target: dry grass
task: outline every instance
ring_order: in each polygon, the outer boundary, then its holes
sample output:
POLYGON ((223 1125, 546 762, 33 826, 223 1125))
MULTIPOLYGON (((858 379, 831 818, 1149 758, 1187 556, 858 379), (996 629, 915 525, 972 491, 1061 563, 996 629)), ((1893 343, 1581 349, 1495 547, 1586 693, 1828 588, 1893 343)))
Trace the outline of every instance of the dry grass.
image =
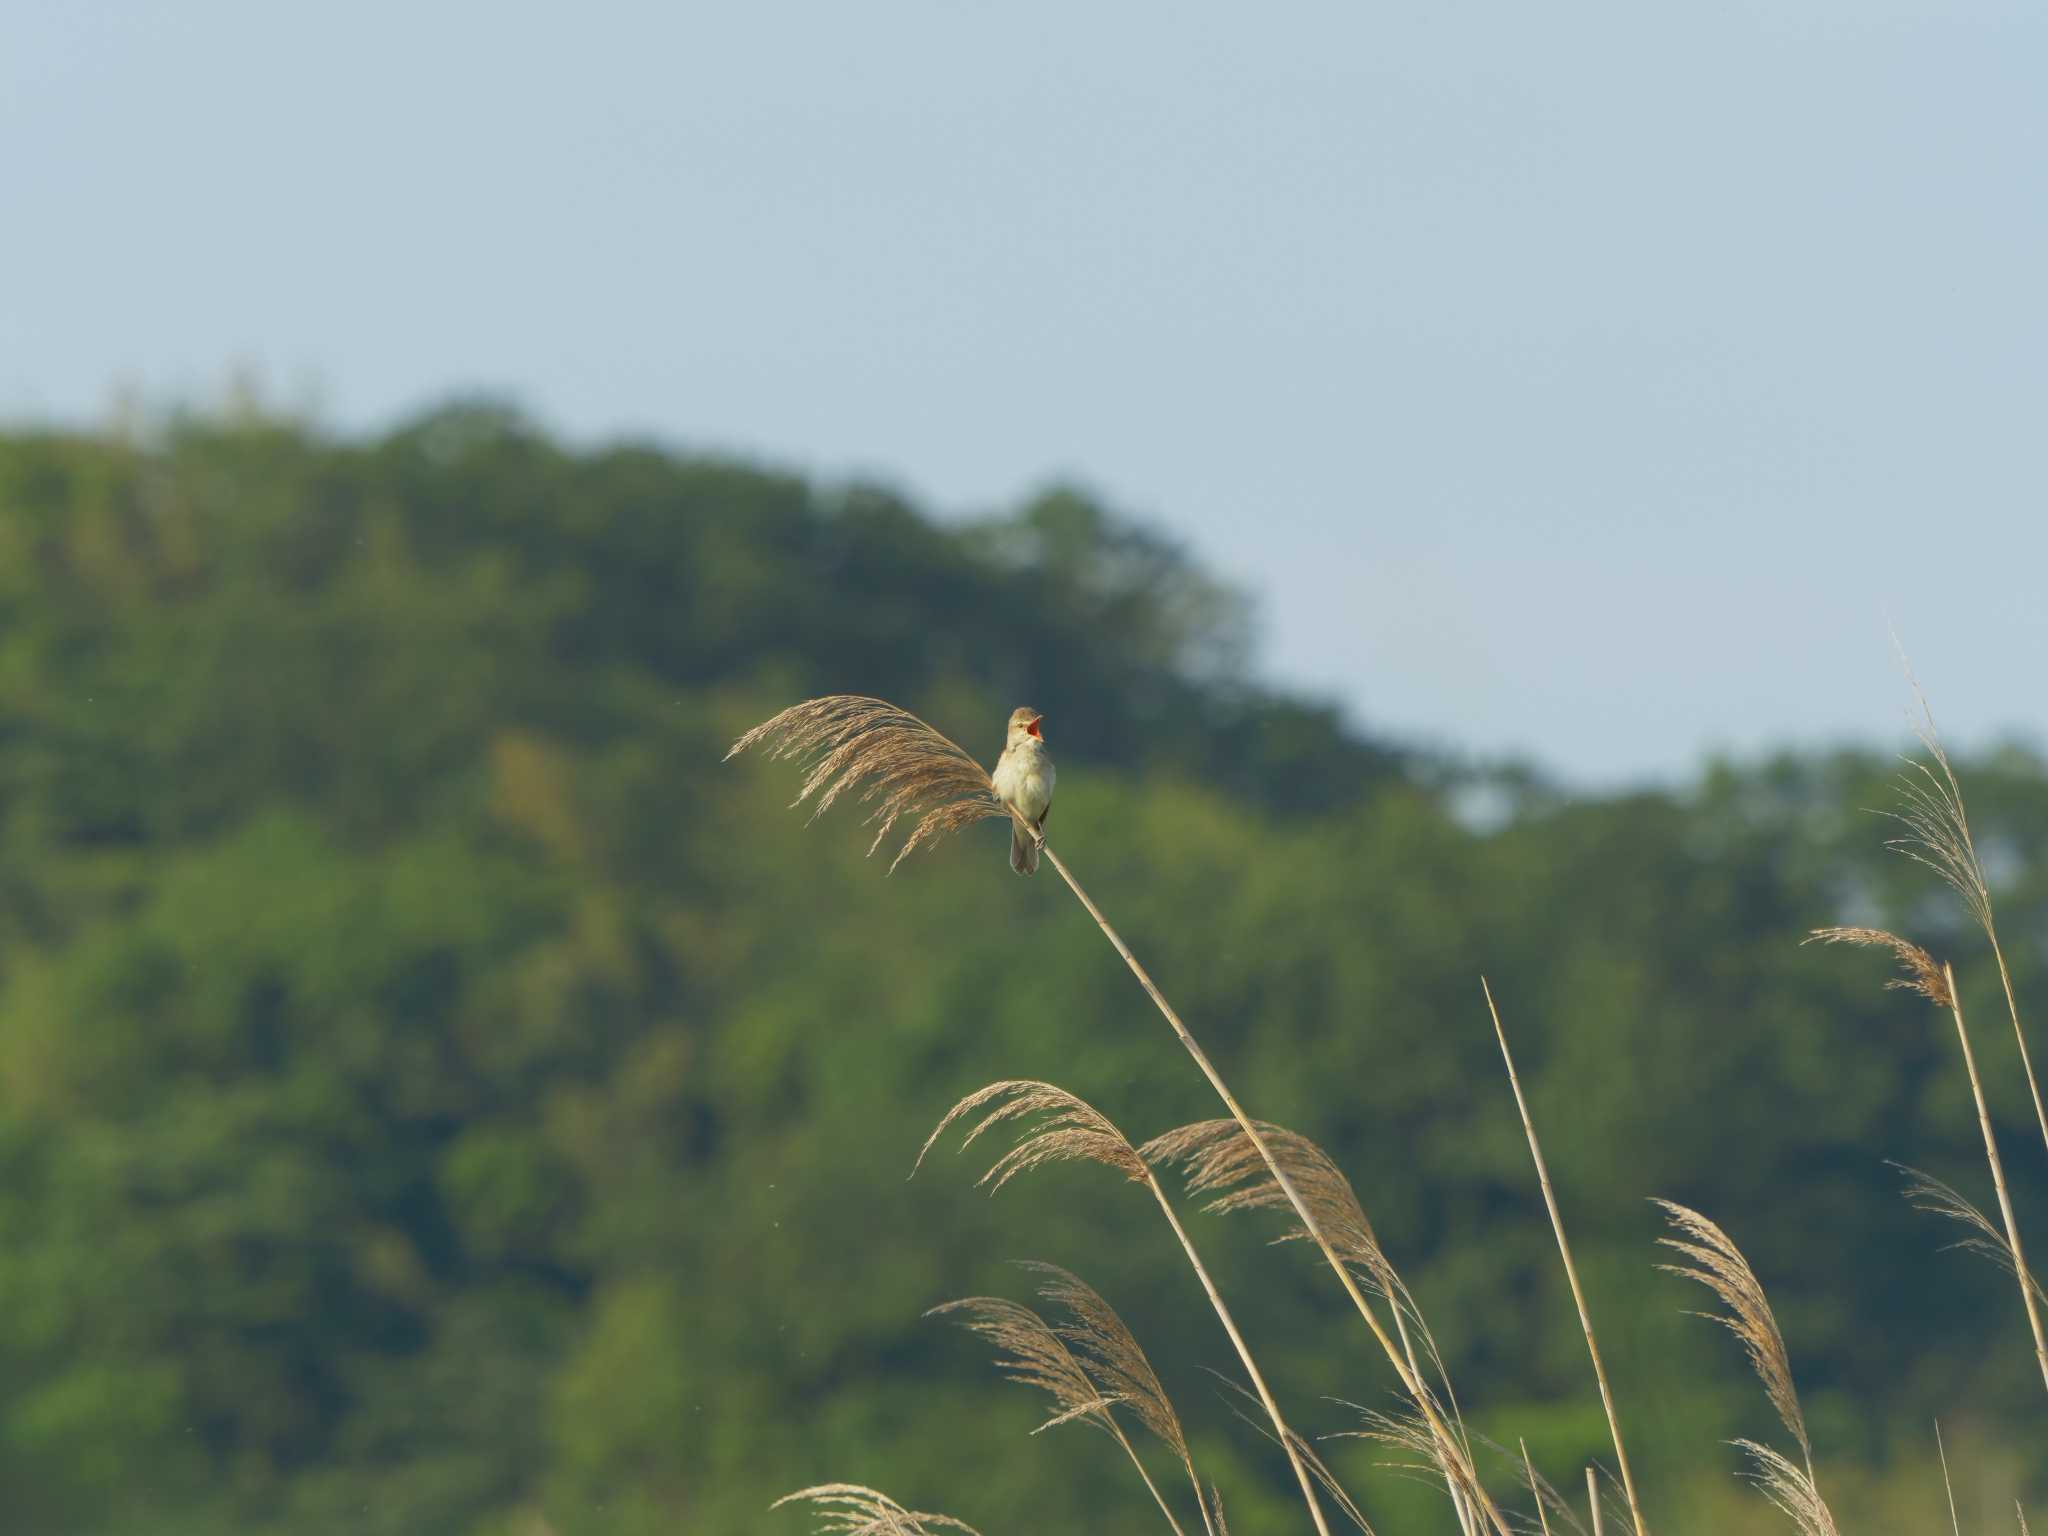
POLYGON ((771 1509, 795 1503, 809 1503, 817 1515, 817 1530, 830 1536, 932 1536, 936 1532, 947 1531, 979 1536, 973 1527, 945 1515, 907 1510, 880 1492, 860 1485, 836 1483, 812 1486, 777 1499, 771 1509))
POLYGON ((1059 1330, 1063 1338, 1086 1357, 1090 1376, 1130 1408, 1144 1426, 1192 1470, 1192 1461, 1181 1422, 1146 1355, 1126 1324, 1104 1298, 1071 1272, 1045 1262, 1027 1261, 1021 1266, 1040 1277, 1038 1293, 1043 1300, 1064 1310, 1071 1321, 1059 1330))
POLYGON ((1142 1352, 1107 1303, 1075 1277, 1056 1271, 1068 1284, 1092 1297, 1091 1316, 1057 1329, 1029 1308, 1001 1297, 967 1297, 929 1310, 927 1317, 948 1317, 992 1343, 997 1351, 996 1368, 1012 1381, 1045 1392, 1057 1410, 1032 1433, 1079 1421, 1107 1433, 1125 1453, 1171 1527, 1180 1536, 1186 1534, 1111 1410, 1122 1403, 1173 1449, 1193 1481, 1196 1475, 1178 1419, 1142 1352), (1100 1381, 1095 1374, 1104 1370, 1097 1352, 1105 1350, 1116 1359, 1126 1348, 1135 1359, 1120 1359, 1115 1373, 1100 1381), (1097 1336, 1100 1314, 1112 1320, 1115 1326, 1107 1338, 1097 1336), (1077 1345, 1091 1357, 1087 1364, 1075 1351, 1077 1345))
POLYGON ((1763 1287, 1739 1248, 1717 1224, 1698 1212, 1668 1200, 1657 1201, 1680 1236, 1658 1239, 1689 1262, 1660 1267, 1706 1286, 1724 1304, 1727 1312, 1699 1314, 1728 1328, 1740 1341, 1775 1410, 1801 1450, 1803 1465, 1794 1463, 1770 1447, 1747 1439, 1735 1443, 1751 1457, 1753 1478, 1768 1498, 1790 1517, 1803 1536, 1839 1536, 1833 1517, 1818 1490, 1813 1469, 1812 1448, 1781 1332, 1763 1287))
MULTIPOLYGON (((919 719, 878 699, 834 695, 794 706, 743 735, 726 756, 766 743, 773 756, 813 759, 797 803, 818 794, 820 812, 854 784, 870 781, 861 798, 880 801, 870 819, 881 822, 871 853, 899 817, 917 812, 921 818, 895 863, 920 845, 984 817, 1006 816, 985 774, 963 750, 919 719)), ((1507 1521, 1470 1469, 1470 1456, 1446 1422, 1418 1370, 1381 1321, 1346 1261, 1332 1244, 1222 1076, 1153 979, 1057 854, 1041 839, 1040 850, 1116 950, 1261 1158, 1309 1237, 1319 1249, 1459 1473, 1458 1480, 1488 1529, 1509 1536, 1507 1521)))
POLYGON ((1636 1536, 1647 1535, 1611 1389, 1587 1303, 1572 1255, 1545 1159, 1491 990, 1482 976, 1482 988, 1536 1170, 1540 1186, 1584 1336, 1616 1455, 1630 1518, 1636 1536))
POLYGON ((1009 1122, 1020 1122, 1020 1136, 976 1182, 996 1191, 1019 1174, 1055 1161, 1090 1161, 1112 1169, 1135 1182, 1148 1182, 1151 1170, 1114 1124, 1084 1101, 1053 1084, 1034 1080, 1006 1080, 992 1083, 958 1101, 938 1123, 918 1153, 917 1167, 947 1130, 977 1111, 987 1111, 967 1132, 960 1147, 963 1152, 987 1131, 1009 1122))
MULTIPOLYGON (((1144 967, 1057 855, 1041 841, 1040 849, 1131 971, 1230 1113, 1134 1146, 1106 1117, 1066 1090, 1032 1079, 997 1082, 959 1101, 927 1139, 918 1164, 947 1130, 964 1126, 963 1149, 999 1128, 1019 1133, 979 1180, 993 1191, 1020 1174, 1060 1161, 1096 1162, 1148 1187, 1175 1233, 1251 1378, 1276 1440, 1288 1453, 1318 1531, 1327 1532, 1314 1490, 1317 1483, 1362 1530, 1371 1527, 1306 1441, 1288 1426, 1153 1169, 1170 1163, 1184 1170, 1188 1189, 1215 1210, 1286 1209, 1295 1223, 1282 1237, 1307 1239, 1322 1253, 1401 1381, 1400 1411, 1366 1413, 1364 1436, 1407 1453, 1415 1470, 1444 1482, 1465 1536, 1508 1536, 1514 1529, 1484 1488, 1440 1354, 1412 1296, 1389 1260, 1349 1180, 1313 1141, 1249 1116, 1144 967), (1390 1308, 1393 1333, 1380 1321, 1374 1302, 1390 1308)), ((871 854, 907 819, 911 828, 891 863, 979 820, 1008 818, 982 766, 919 718, 877 699, 838 695, 804 702, 745 733, 727 756, 755 748, 806 764, 797 800, 818 814, 849 795, 870 808, 871 854)), ((1040 1428, 1080 1420, 1117 1438, 1177 1534, 1182 1530, 1118 1422, 1118 1408, 1132 1414, 1180 1460, 1211 1536, 1227 1536, 1219 1498, 1200 1481, 1179 1419, 1135 1337, 1100 1296, 1067 1271, 1032 1265, 1061 1323, 1001 1298, 973 1298, 936 1308, 994 1343, 1004 1373, 1049 1395, 1056 1412, 1040 1428)), ((1811 1448, 1782 1339, 1760 1284, 1726 1233, 1696 1212, 1661 1201, 1681 1236, 1662 1240, 1690 1262, 1672 1268, 1708 1286, 1729 1310, 1714 1317, 1738 1335, 1801 1456, 1798 1462, 1761 1443, 1742 1441, 1755 1481, 1807 1536, 1835 1536, 1834 1521, 1815 1484, 1811 1448)), ((2047 1382, 2048 1352, 2035 1306, 2042 1291, 2026 1267, 1951 971, 1918 946, 1878 928, 1825 928, 1814 940, 1887 948, 1904 968, 1895 981, 1953 1013, 2005 1222, 2003 1232, 1951 1187, 1917 1173, 1908 1196, 1970 1229, 1964 1244, 1985 1250, 2018 1277, 2047 1382)), ((1912 764, 1901 785, 1903 835, 1891 845, 1937 873, 1984 930, 1996 956, 2044 1139, 2048 1129, 1958 781, 1928 718, 1922 737, 1934 765, 1912 764)), ((827 1484, 788 1496, 818 1508, 822 1529, 837 1536, 913 1536, 970 1529, 951 1517, 914 1513, 859 1485, 827 1484)), ((1605 1373, 1529 1110, 1496 1011, 1494 1023, 1602 1392, 1636 1536, 1645 1532, 1605 1373)), ((1578 1530, 1567 1502, 1538 1475, 1524 1447, 1519 1472, 1536 1503, 1534 1527, 1547 1536, 1553 1515, 1578 1530)), ((1587 1468, 1593 1530, 1602 1528, 1598 1481, 1587 1468)))
MULTIPOLYGON (((1233 1119, 1213 1119, 1179 1127, 1145 1142, 1138 1152, 1147 1164, 1180 1167, 1189 1195, 1206 1198, 1205 1209, 1220 1213, 1259 1209, 1293 1210, 1262 1153, 1233 1119)), ((1283 1126, 1257 1122, 1268 1149, 1286 1171, 1298 1196, 1307 1202, 1324 1235, 1358 1277, 1380 1296, 1399 1294, 1402 1288, 1347 1177, 1317 1144, 1283 1126)), ((1308 1238, 1305 1228, 1295 1224, 1281 1240, 1308 1238)))
POLYGON ((1895 1162, 1892 1166, 1905 1176, 1904 1196, 1917 1210, 1942 1216, 1963 1226, 1970 1234, 1950 1247, 1980 1254, 2033 1290, 2037 1299, 2048 1304, 2048 1290, 2018 1262, 2005 1234, 1983 1212, 1952 1186, 1925 1171, 1895 1162))
MULTIPOLYGON (((963 1139, 962 1151, 994 1126, 1015 1121, 1022 1127, 1016 1142, 976 1181, 994 1191, 1018 1174, 1051 1162, 1080 1160, 1098 1163, 1148 1186, 1249 1376, 1273 1428, 1273 1435, 1288 1456, 1314 1525, 1325 1536, 1328 1528, 1315 1494, 1316 1465, 1312 1454, 1303 1455, 1305 1443, 1290 1429, 1233 1316, 1149 1165, 1112 1121, 1084 1101, 1053 1084, 1034 1080, 1006 1080, 988 1085, 958 1101, 939 1122, 919 1153, 918 1165, 946 1130, 972 1115, 981 1114, 963 1139)), ((1206 1519, 1216 1519, 1213 1490, 1206 1502, 1190 1461, 1187 1472, 1206 1519)))
MULTIPOLYGON (((1333 1254, 1360 1283, 1390 1304, 1401 1343, 1395 1361, 1423 1432, 1424 1455, 1444 1482, 1464 1529, 1482 1520, 1499 1529, 1506 1525, 1480 1481, 1458 1407, 1433 1336, 1410 1292, 1386 1255, 1349 1180, 1316 1142, 1280 1126, 1257 1121, 1262 1148, 1235 1121, 1218 1119, 1183 1126, 1146 1142, 1139 1150, 1148 1163, 1181 1167, 1189 1194, 1207 1198, 1205 1208, 1215 1213, 1269 1209, 1311 1213, 1326 1255, 1333 1254), (1273 1168, 1275 1161, 1292 1189, 1291 1199, 1273 1168), (1431 1374, 1444 1386, 1441 1398, 1428 1382, 1431 1374)), ((1405 1432, 1405 1420, 1363 1409, 1371 1426, 1365 1438, 1380 1439, 1405 1432)), ((1311 1238, 1306 1220, 1282 1233, 1280 1241, 1311 1238)))
POLYGON ((868 851, 872 855, 902 818, 916 817, 914 826, 890 865, 891 871, 914 851, 983 819, 1008 818, 1008 811, 995 796, 988 773, 966 751, 919 718, 881 700, 856 696, 827 696, 792 706, 740 736, 728 751, 726 760, 758 746, 771 758, 807 761, 807 771, 794 806, 814 800, 813 820, 857 788, 859 801, 872 807, 867 821, 877 829, 868 851))
MULTIPOLYGON (((1918 993, 1949 1012, 1956 1029, 1960 1050, 1976 1108, 1987 1161, 2004 1224, 2003 1239, 1997 1246, 2017 1279, 2044 1386, 2048 1388, 2048 1331, 2043 1330, 2041 1288, 2033 1279, 2026 1262, 1983 1087, 1951 966, 1936 963, 1926 951, 1893 933, 1869 928, 1827 928, 1814 931, 1809 940, 1890 948, 1903 965, 1906 975, 1887 984, 1918 993)), ((1988 1227, 1972 1205, 1956 1196, 1960 1207, 1988 1227)), ((1953 1217, 1957 1210, 1936 1206, 1953 1217)))
POLYGON ((1907 675, 1920 711, 1914 730, 1934 765, 1910 761, 1898 784, 1901 809, 1888 814, 1908 828, 1906 836, 1891 840, 1887 845, 1929 868, 1956 892, 1968 913, 1984 933, 1993 952, 2044 1148, 2048 1148, 2048 1114, 2034 1069, 2009 970, 1998 935, 1990 891, 1975 844, 1957 775, 1940 739, 1928 701, 1908 667, 1907 675))
POLYGON ((1009 1380, 1047 1394, 1056 1409, 1032 1434, 1079 1420, 1109 1433, 1114 1423, 1107 1410, 1121 1399, 1100 1389, 1075 1357, 1058 1330, 1024 1305, 999 1297, 968 1297, 934 1306, 924 1315, 947 1318, 988 1340, 997 1349, 995 1368, 1009 1380))
POLYGON ((1888 931, 1864 927, 1826 927, 1812 930, 1806 942, 1888 948, 1899 961, 1903 974, 1886 982, 1886 988, 1913 992, 1944 1008, 1951 1006, 1953 1001, 1948 982, 1941 967, 1926 950, 1888 931))

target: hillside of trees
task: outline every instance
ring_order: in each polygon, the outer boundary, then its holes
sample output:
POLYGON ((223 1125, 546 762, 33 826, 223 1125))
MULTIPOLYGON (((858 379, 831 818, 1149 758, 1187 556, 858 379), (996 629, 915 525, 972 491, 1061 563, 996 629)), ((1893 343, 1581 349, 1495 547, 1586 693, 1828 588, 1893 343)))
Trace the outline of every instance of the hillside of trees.
MULTIPOLYGON (((1433 1322, 1471 1423, 1572 1487, 1607 1435, 1479 986, 1488 976, 1511 1032, 1601 1333, 1652 1524, 1668 1533, 1772 1527, 1726 1440, 1777 1430, 1733 1339, 1686 1313, 1705 1298, 1657 1269, 1660 1195, 1720 1220, 1770 1287, 1844 1528, 1946 1528, 1930 1425, 1940 1419, 1966 1529, 2009 1530, 2016 1496, 2048 1517, 2048 1414, 2012 1281, 1903 1202, 1892 1160, 1929 1169, 1992 1208, 1973 1108, 1946 1019, 1885 983, 1884 957, 1800 944, 1838 921, 1893 926, 1957 963, 2024 1231, 2048 1254, 2048 1177, 1989 954, 1947 890, 1882 846, 1897 759, 1880 751, 1705 764, 1683 789, 1592 797, 1431 757, 1256 681, 1251 607, 1185 550, 1070 489, 978 521, 940 520, 899 496, 641 444, 569 448, 502 407, 461 403, 369 439, 253 416, 191 418, 145 434, 0 433, 0 1477, 12 1530, 121 1536, 637 1536, 809 1529, 776 1495, 843 1478, 1000 1533, 1130 1531, 1157 1517, 1111 1443, 1071 1426, 1032 1438, 1042 1404, 996 1375, 980 1342, 920 1314, 957 1295, 1029 1293, 1012 1258, 1062 1263, 1116 1302, 1153 1356, 1240 1533, 1305 1529, 1283 1461, 1206 1372, 1236 1367, 1171 1239, 1102 1168, 1054 1167, 989 1197, 972 1187, 987 1159, 916 1151, 950 1103, 994 1078, 1047 1078, 1089 1099, 1137 1139, 1217 1110, 1095 925, 1052 879, 1011 876, 1001 826, 981 825, 888 873, 852 806, 807 825, 789 765, 722 755, 747 726, 805 696, 850 691, 893 699, 992 761, 1013 704, 1042 708, 1061 777, 1053 840, 1260 1116, 1312 1134, 1340 1161, 1433 1322)), ((1325 1273, 1257 1216, 1188 1216, 1270 1377, 1305 1430, 1348 1431, 1395 1386, 1325 1273)), ((2018 746, 1960 763, 2024 1009, 2048 1012, 2048 767, 2018 746)), ((1383 1532, 1452 1530, 1442 1499, 1362 1440, 1328 1440, 1323 1451, 1383 1532)))

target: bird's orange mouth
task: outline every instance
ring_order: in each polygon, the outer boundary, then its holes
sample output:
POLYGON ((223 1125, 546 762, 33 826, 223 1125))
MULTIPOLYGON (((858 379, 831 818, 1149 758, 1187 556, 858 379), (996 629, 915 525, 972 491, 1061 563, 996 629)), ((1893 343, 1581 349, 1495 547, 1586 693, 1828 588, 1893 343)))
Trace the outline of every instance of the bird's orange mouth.
POLYGON ((1026 727, 1027 732, 1035 738, 1042 739, 1041 720, 1033 720, 1026 727))

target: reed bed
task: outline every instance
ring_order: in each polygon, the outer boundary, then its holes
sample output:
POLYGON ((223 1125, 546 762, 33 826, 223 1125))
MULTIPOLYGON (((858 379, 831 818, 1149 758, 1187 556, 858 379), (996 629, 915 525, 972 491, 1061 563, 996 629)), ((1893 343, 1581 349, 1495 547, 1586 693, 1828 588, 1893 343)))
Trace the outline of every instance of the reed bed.
MULTIPOLYGON (((1286 1218, 1279 1240, 1304 1242, 1318 1256, 1366 1328, 1393 1378, 1393 1408, 1362 1408, 1363 1427, 1347 1433, 1373 1441, 1440 1486, 1461 1536, 1604 1529, 1599 1471, 1586 1466, 1587 1525, 1542 1477, 1527 1452, 1502 1456, 1530 1510, 1509 1514, 1481 1474, 1480 1439, 1469 1430, 1434 1334, 1341 1168, 1309 1137, 1252 1116, 1144 966, 1037 828, 1023 829, 1115 950, 1227 1113, 1135 1143, 1088 1102, 1055 1084, 1019 1079, 994 1082, 961 1098, 928 1136, 916 1165, 951 1131, 965 1150, 999 1131, 1012 1136, 978 1180, 991 1193, 1052 1162, 1093 1162, 1146 1189, 1168 1226, 1251 1384, 1237 1389, 1260 1413, 1248 1420, 1283 1451, 1298 1486, 1306 1523, 1328 1536, 1325 1500, 1363 1531, 1375 1529, 1308 1440, 1292 1426, 1159 1177, 1168 1170, 1211 1212, 1272 1211, 1286 1218)), ((1065 1270, 1029 1264, 1039 1298, 1060 1321, 1004 1297, 970 1297, 931 1309, 992 1344, 1000 1372, 1046 1396, 1052 1411, 1039 1430, 1076 1422, 1101 1430, 1121 1447, 1175 1536, 1189 1533, 1122 1424, 1133 1420, 1177 1462, 1206 1536, 1228 1536, 1220 1494, 1202 1479, 1179 1416, 1138 1340, 1099 1293, 1065 1270)), ((727 756, 755 749, 805 767, 796 803, 817 815, 846 797, 867 806, 874 854, 900 825, 908 828, 888 867, 983 819, 1010 818, 980 763, 925 721, 879 699, 839 695, 800 703, 745 733, 727 756)), ((1680 1260, 1658 1266, 1707 1288, 1723 1310, 1707 1314, 1737 1337, 1797 1455, 1756 1440, 1739 1440, 1751 1480, 1802 1536, 1840 1536, 1815 1471, 1815 1456, 1782 1334, 1757 1274, 1724 1229, 1691 1208, 1659 1199, 1672 1233, 1658 1240, 1680 1260)), ((1889 949, 1903 971, 1886 985, 1915 991, 1953 1018, 2002 1220, 1994 1224, 1952 1185, 1906 1169, 1908 1199, 1967 1228, 1964 1244, 1993 1258, 2016 1279, 2044 1384, 2048 1385, 2047 1295, 2029 1268, 1952 969, 1912 942, 1875 928, 1817 928, 1814 941, 1889 949)), ((2048 1126, 1985 875, 1954 770, 1921 699, 1926 762, 1909 761, 1895 815, 1907 831, 1891 843, 1955 891, 1993 952, 2044 1146, 2048 1126)), ((1631 1536, 1651 1531, 1623 1434, 1621 1416, 1530 1106, 1490 986, 1481 986, 1605 1415, 1631 1536)), ((928 1536, 971 1529, 948 1516, 916 1513, 861 1485, 832 1483, 792 1493, 833 1536, 928 1536)))

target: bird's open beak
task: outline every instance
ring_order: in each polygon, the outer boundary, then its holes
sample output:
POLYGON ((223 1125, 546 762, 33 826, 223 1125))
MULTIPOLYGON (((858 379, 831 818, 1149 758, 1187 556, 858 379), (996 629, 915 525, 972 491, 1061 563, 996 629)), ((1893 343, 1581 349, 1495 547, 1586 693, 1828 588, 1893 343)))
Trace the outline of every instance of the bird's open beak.
POLYGON ((1029 734, 1036 738, 1043 740, 1041 726, 1043 717, 1030 721, 1026 727, 1029 734))

